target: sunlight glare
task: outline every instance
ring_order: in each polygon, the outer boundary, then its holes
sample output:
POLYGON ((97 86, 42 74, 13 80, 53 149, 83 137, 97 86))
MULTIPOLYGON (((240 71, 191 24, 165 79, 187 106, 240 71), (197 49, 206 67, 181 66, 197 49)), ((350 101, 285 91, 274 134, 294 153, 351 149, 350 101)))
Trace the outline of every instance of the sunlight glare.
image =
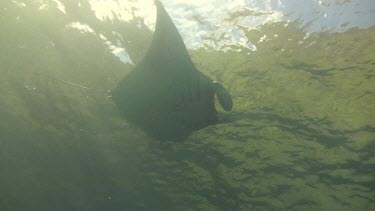
MULTIPOLYGON (((156 14, 154 6, 153 0, 144 0, 130 1, 124 0, 126 1, 96 0, 89 0, 89 3, 95 14, 97 18, 103 21, 107 19, 111 20, 118 19, 122 21, 126 21, 127 22, 132 20, 136 17, 145 17, 145 19, 152 14, 156 14)), ((147 22, 147 20, 144 21, 147 22)))

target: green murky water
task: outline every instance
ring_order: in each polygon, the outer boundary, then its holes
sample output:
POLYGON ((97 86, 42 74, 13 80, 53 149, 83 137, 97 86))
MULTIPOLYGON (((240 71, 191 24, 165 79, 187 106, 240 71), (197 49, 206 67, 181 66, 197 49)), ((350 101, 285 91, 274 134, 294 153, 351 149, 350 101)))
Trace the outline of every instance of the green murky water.
POLYGON ((231 91, 235 105, 231 113, 220 112, 221 123, 196 132, 183 143, 161 142, 154 140, 124 120, 110 98, 110 93, 95 91, 74 86, 66 81, 101 90, 111 90, 134 66, 120 62, 103 43, 98 34, 81 32, 65 26, 71 22, 79 20, 89 24, 95 31, 105 33, 109 41, 112 29, 124 35, 126 48, 135 63, 143 57, 153 33, 136 21, 128 23, 98 21, 85 4, 80 8, 75 8, 66 1, 70 16, 65 16, 56 9, 40 10, 40 3, 29 1, 26 7, 21 7, 13 2, 1 1, 0 11, 0 210, 256 210, 375 210, 374 190, 375 150, 375 28, 360 29, 354 28, 342 33, 314 33, 307 38, 296 22, 267 24, 249 31, 247 36, 250 41, 257 44, 258 51, 222 52, 199 49, 190 52, 195 65, 211 78, 222 82, 231 91), (267 42, 257 43, 264 34, 268 36, 267 42))

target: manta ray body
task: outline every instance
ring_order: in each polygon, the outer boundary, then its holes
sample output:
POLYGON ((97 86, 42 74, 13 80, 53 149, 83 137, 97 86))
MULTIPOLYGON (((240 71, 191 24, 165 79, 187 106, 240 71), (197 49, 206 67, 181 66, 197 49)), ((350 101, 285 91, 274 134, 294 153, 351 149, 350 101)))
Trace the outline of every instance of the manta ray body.
POLYGON ((216 94, 222 107, 227 111, 231 110, 233 105, 231 97, 229 93, 222 85, 217 82, 213 81, 194 67, 183 41, 177 29, 160 1, 155 1, 157 9, 157 17, 154 35, 148 51, 143 59, 118 85, 112 93, 112 98, 126 119, 128 121, 142 128, 145 132, 154 137, 161 140, 182 140, 188 136, 194 131, 216 123, 218 119, 214 103, 214 95, 216 94))

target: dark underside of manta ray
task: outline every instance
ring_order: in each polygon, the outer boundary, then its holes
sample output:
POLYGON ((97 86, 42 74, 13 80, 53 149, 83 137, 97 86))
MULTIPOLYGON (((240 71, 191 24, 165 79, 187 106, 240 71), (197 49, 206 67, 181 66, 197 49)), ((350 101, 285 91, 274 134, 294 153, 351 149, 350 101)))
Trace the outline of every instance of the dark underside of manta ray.
POLYGON ((146 55, 140 63, 119 83, 117 87, 112 93, 113 99, 124 116, 126 120, 142 128, 145 132, 154 137, 161 140, 182 140, 188 136, 194 131, 216 123, 218 118, 214 103, 214 94, 216 93, 220 103, 224 109, 228 111, 232 109, 232 100, 230 95, 221 84, 213 81, 195 68, 190 59, 188 52, 178 31, 162 4, 156 0, 155 3, 157 7, 157 20, 152 42, 150 47, 146 55))

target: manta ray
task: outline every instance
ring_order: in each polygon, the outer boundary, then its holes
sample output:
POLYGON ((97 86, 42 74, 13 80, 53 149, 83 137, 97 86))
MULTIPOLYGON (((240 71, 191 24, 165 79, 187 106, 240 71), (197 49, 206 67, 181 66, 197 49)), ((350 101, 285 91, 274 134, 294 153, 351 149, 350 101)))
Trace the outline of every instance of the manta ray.
POLYGON ((127 121, 141 128, 148 134, 160 140, 182 140, 189 136, 193 131, 201 129, 218 121, 217 112, 215 108, 214 99, 215 93, 225 111, 231 111, 233 103, 229 92, 219 83, 212 80, 194 67, 184 43, 176 27, 160 1, 156 0, 157 16, 154 34, 148 51, 141 62, 129 73, 120 81, 116 88, 112 92, 112 98, 119 109, 127 121))

